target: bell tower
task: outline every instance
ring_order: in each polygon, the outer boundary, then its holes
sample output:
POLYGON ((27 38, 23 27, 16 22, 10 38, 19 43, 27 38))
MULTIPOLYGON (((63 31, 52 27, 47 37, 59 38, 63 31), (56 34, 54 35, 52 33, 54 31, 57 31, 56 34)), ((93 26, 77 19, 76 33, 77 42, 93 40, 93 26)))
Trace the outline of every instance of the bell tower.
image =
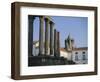
POLYGON ((74 38, 73 40, 70 36, 70 33, 67 38, 65 40, 65 49, 69 51, 73 51, 72 50, 74 47, 74 38))

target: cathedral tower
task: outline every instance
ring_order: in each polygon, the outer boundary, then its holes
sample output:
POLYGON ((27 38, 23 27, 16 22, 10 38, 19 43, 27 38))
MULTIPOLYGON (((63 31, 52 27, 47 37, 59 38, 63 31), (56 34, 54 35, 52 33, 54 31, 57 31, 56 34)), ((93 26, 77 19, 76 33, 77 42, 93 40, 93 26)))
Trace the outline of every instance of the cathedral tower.
POLYGON ((74 38, 73 40, 70 36, 70 33, 67 38, 65 40, 65 49, 69 51, 73 51, 72 50, 74 47, 74 38))

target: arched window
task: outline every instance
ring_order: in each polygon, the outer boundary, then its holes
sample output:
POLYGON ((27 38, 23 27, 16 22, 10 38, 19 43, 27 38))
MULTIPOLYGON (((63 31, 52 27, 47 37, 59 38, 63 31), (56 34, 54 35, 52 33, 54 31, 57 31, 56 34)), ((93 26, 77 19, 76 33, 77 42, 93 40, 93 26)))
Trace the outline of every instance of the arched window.
POLYGON ((75 60, 78 61, 79 59, 77 53, 75 56, 75 60))
POLYGON ((75 54, 78 54, 78 52, 75 52, 75 54))
POLYGON ((85 54, 85 52, 81 52, 84 54, 85 54))
POLYGON ((86 60, 86 56, 84 54, 83 56, 83 60, 86 60))

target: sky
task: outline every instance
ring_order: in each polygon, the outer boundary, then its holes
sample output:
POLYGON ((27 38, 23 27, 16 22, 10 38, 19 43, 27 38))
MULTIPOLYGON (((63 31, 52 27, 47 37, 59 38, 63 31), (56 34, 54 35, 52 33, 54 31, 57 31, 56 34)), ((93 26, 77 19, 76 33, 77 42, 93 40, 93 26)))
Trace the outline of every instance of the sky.
MULTIPOLYGON (((66 38, 67 38, 70 33, 71 38, 73 38, 75 42, 75 46, 78 47, 87 47, 88 46, 87 41, 88 43, 87 39, 88 41, 87 37, 88 39, 88 18, 86 17, 76 17, 62 16, 50 16, 55 24, 54 27, 56 30, 60 32, 60 47, 65 47, 64 43, 66 38)), ((39 40, 39 19, 37 16, 36 19, 34 21, 34 29, 33 34, 34 32, 33 37, 34 40, 32 41, 36 41, 39 40)), ((44 31, 45 33, 45 29, 44 27, 44 31)))

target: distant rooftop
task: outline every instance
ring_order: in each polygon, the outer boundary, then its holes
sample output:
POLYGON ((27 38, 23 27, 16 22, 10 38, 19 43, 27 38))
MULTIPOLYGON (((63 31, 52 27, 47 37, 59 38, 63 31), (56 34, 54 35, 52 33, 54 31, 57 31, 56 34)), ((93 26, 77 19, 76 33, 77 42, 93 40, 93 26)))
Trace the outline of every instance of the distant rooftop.
MULTIPOLYGON (((88 50, 88 47, 81 47, 77 48, 73 48, 73 51, 82 50, 88 50)), ((70 51, 69 51, 64 48, 60 48, 60 51, 68 52, 72 52, 70 51)))
POLYGON ((80 48, 76 48, 72 49, 75 51, 76 50, 88 50, 88 47, 78 47, 80 48))

